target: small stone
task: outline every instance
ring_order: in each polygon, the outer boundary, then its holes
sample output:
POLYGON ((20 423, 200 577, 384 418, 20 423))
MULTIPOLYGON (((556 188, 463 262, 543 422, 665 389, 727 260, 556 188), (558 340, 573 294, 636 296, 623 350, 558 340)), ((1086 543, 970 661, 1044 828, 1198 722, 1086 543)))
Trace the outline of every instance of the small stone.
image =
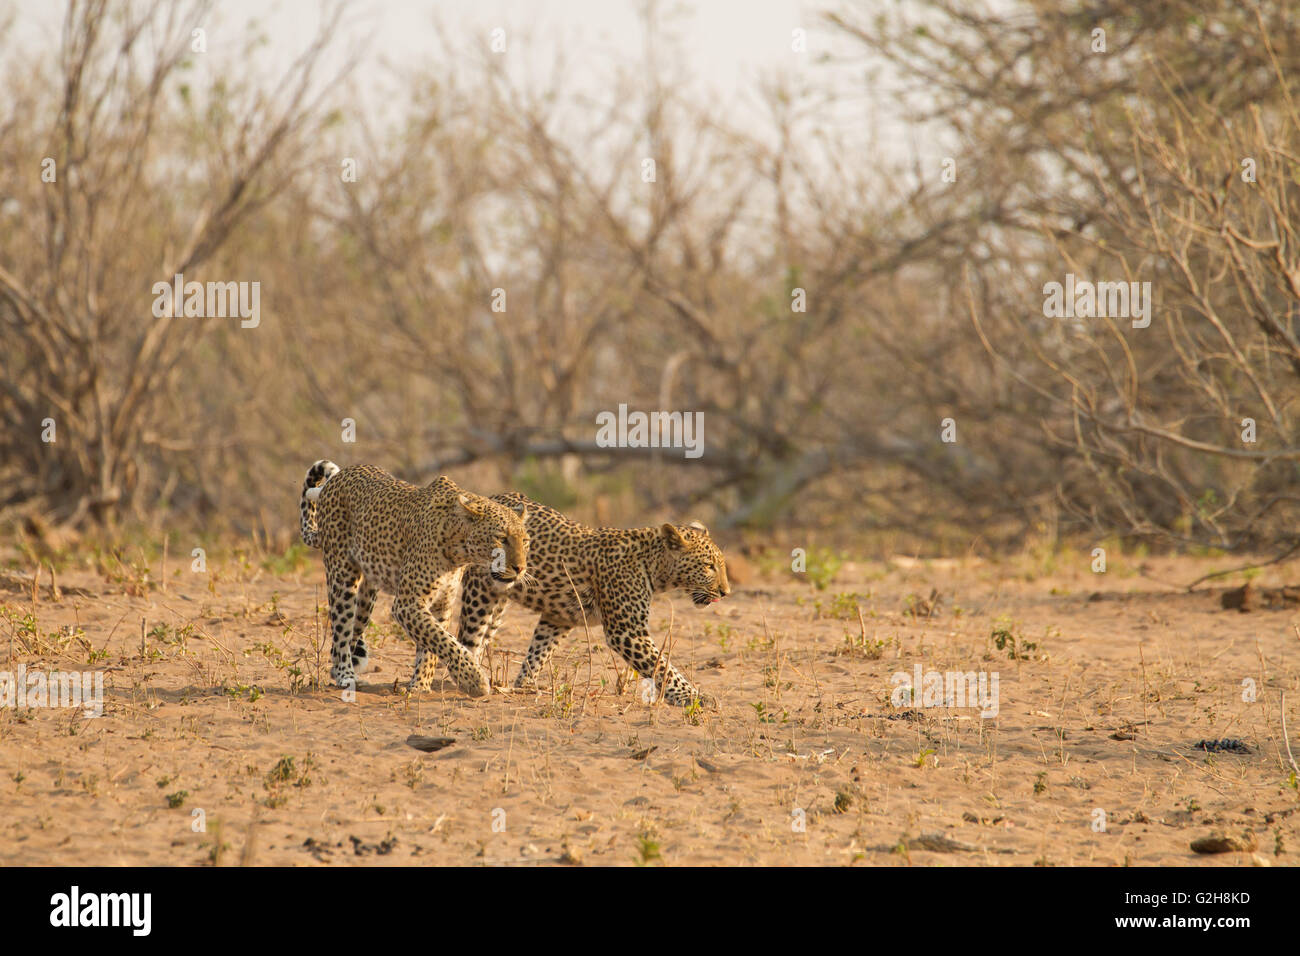
POLYGON ((1253 852, 1257 847, 1257 841, 1255 835, 1249 831, 1242 831, 1238 833, 1230 833, 1226 831, 1214 831, 1209 834, 1193 840, 1190 845, 1192 850, 1198 853, 1209 854, 1232 852, 1253 852))
POLYGON ((562 854, 560 858, 560 862, 570 865, 581 865, 582 861, 582 855, 580 851, 566 844, 563 848, 562 854))

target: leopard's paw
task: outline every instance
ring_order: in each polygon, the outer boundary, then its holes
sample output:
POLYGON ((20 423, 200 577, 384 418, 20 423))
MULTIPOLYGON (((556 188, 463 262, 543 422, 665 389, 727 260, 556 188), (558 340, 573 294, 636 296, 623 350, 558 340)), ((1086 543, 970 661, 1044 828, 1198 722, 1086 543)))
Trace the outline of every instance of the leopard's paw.
POLYGON ((337 664, 331 667, 330 674, 331 681, 339 688, 355 690, 356 684, 356 671, 351 667, 350 662, 347 665, 337 664))
POLYGON ((487 696, 491 693, 491 686, 488 678, 481 668, 477 668, 465 674, 458 676, 457 683, 464 692, 470 696, 475 698, 487 696))
POLYGON ((411 678, 407 685, 407 690, 408 694, 425 693, 431 691, 432 687, 432 680, 429 676, 421 679, 417 676, 411 678))

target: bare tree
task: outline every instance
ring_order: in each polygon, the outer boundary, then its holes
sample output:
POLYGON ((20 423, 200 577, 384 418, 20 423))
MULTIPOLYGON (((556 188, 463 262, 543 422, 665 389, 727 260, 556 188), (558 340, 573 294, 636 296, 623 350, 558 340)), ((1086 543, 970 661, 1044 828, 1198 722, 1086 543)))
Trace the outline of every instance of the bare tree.
POLYGON ((990 255, 964 263, 965 306, 998 370, 1037 405, 1040 441, 1060 457, 1055 495, 1064 511, 1096 530, 1231 548, 1291 542, 1297 499, 1290 491, 1299 444, 1291 408, 1296 397, 1297 187, 1293 172, 1300 145, 1295 99, 1300 75, 1300 26, 1285 3, 1105 2, 1067 9, 1027 3, 993 13, 941 0, 908 15, 870 18, 845 11, 830 20, 909 79, 908 101, 928 103, 923 119, 949 140, 977 181, 986 213, 980 232, 990 255), (1154 300, 1149 328, 1115 313, 1071 318, 1045 316, 1046 284, 1069 274, 1090 282, 1148 283, 1154 300))
POLYGON ((111 4, 104 0, 73 0, 68 6, 59 55, 50 69, 37 62, 33 80, 6 99, 7 113, 0 117, 0 164, 6 171, 1 202, 7 222, 0 234, 0 324, 5 329, 0 434, 3 485, 0 512, 72 523, 107 520, 168 489, 166 460, 202 440, 177 407, 192 407, 179 390, 183 360, 204 340, 209 322, 181 317, 153 317, 153 283, 220 264, 220 253, 245 222, 306 168, 319 106, 330 84, 317 78, 319 63, 342 17, 342 7, 331 7, 316 38, 267 91, 217 75, 206 89, 198 89, 193 36, 209 13, 210 3, 111 4))

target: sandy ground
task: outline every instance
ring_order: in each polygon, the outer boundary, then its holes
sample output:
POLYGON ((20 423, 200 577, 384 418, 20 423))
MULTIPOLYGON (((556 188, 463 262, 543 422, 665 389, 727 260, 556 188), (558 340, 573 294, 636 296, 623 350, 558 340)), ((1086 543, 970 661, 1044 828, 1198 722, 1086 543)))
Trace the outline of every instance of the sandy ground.
MULTIPOLYGON (((1300 858, 1300 801, 1282 733, 1280 698, 1285 693, 1292 749, 1300 751, 1300 614, 1286 610, 1221 610, 1218 590, 1184 594, 1175 587, 1235 559, 1114 560, 1103 575, 1081 554, 1042 561, 849 563, 820 591, 804 576, 747 569, 734 595, 704 611, 679 594, 657 598, 651 630, 698 686, 720 698, 718 711, 687 712, 641 701, 636 682, 595 632, 571 634, 537 692, 469 700, 448 680, 419 698, 402 693, 414 655, 380 598, 372 641, 378 671, 364 675, 354 703, 316 682, 327 674, 319 561, 280 573, 244 561, 146 572, 130 562, 107 572, 68 569, 32 590, 20 571, 0 578, 0 670, 104 670, 105 714, 97 720, 60 708, 0 708, 0 863, 22 864, 281 865, 749 865, 1290 865, 1300 858), (998 674, 997 717, 982 718, 979 706, 893 706, 894 674, 926 671, 998 674), (1247 849, 1202 856, 1190 843, 1222 829, 1247 849), (452 744, 426 754, 408 744, 412 735, 453 738, 452 744), (1195 744, 1227 737, 1251 751, 1207 753, 1195 744)), ((513 675, 536 617, 512 607, 491 660, 496 676, 513 675)), ((1300 581, 1300 564, 1266 570, 1257 583, 1300 581)))

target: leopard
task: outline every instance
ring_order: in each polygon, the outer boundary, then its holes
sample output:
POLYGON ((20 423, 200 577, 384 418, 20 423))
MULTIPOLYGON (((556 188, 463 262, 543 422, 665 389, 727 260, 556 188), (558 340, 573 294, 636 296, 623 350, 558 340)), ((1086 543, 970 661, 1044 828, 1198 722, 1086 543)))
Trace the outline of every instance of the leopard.
POLYGON ((357 675, 368 670, 371 664, 364 633, 380 591, 394 595, 392 614, 417 647, 414 673, 407 686, 410 692, 429 691, 440 658, 461 690, 473 698, 491 694, 490 679, 477 660, 450 634, 449 625, 461 575, 466 568, 481 570, 488 581, 507 587, 527 576, 528 537, 525 512, 462 489, 444 475, 421 488, 402 480, 373 465, 359 464, 343 468, 328 460, 319 460, 307 471, 300 501, 302 542, 323 552, 332 638, 330 679, 338 686, 355 690, 357 675))
POLYGON ((705 527, 697 521, 685 526, 670 524, 630 529, 588 527, 515 491, 491 496, 500 505, 524 511, 530 543, 528 580, 506 586, 479 567, 467 568, 461 582, 459 641, 477 663, 500 627, 506 605, 512 601, 541 615, 512 688, 531 688, 560 641, 574 627, 601 624, 607 645, 642 678, 650 678, 665 704, 687 707, 697 702, 716 707, 716 698, 702 694, 660 651, 650 635, 648 623, 651 600, 655 594, 681 589, 688 591, 695 606, 706 607, 731 593, 724 556, 705 527))

